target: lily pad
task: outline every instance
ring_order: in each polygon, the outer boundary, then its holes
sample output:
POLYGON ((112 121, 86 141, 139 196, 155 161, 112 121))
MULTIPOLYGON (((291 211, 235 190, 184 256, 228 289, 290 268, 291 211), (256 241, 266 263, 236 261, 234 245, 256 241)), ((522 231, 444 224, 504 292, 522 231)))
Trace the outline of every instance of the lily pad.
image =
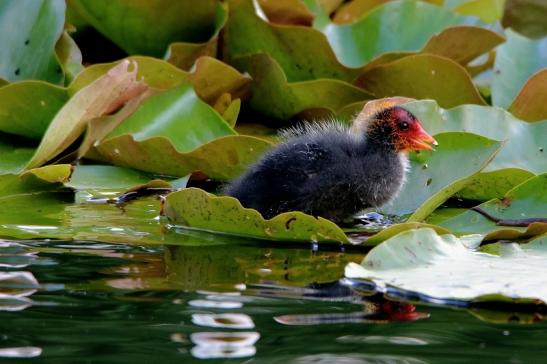
POLYGON ((395 0, 384 4, 371 11, 355 23, 339 25, 332 23, 321 29, 327 37, 338 59, 345 65, 349 67, 360 67, 383 53, 398 51, 419 51, 433 35, 448 27, 458 25, 479 25, 480 21, 474 17, 465 17, 445 9, 420 1, 395 0))
POLYGON ((544 150, 547 150, 547 145, 544 136, 547 132, 547 122, 528 123, 517 119, 501 108, 470 105, 464 105, 448 110, 440 109, 433 101, 420 101, 406 104, 405 108, 412 112, 420 119, 426 130, 432 134, 449 131, 466 131, 493 139, 506 141, 501 150, 479 175, 462 193, 465 197, 484 201, 497 197, 502 197, 508 190, 532 176, 547 170, 544 150))
POLYGON ((419 229, 406 231, 397 235, 371 250, 360 265, 353 263, 346 265, 345 276, 352 279, 364 279, 374 282, 378 291, 385 292, 392 287, 424 300, 440 302, 450 300, 473 301, 489 301, 510 300, 515 303, 536 300, 547 302, 547 289, 543 283, 547 270, 545 263, 547 256, 545 239, 539 239, 521 246, 515 243, 505 244, 501 247, 499 255, 478 252, 468 247, 469 241, 459 239, 452 235, 439 235, 432 229, 419 229), (488 269, 477 269, 480 267, 488 267, 488 269))
POLYGON ((65 186, 78 190, 108 189, 115 190, 124 190, 137 185, 148 183, 152 178, 148 174, 131 169, 122 167, 103 165, 77 165, 74 169, 69 181, 64 183, 65 186))
POLYGON ((55 45, 63 30, 65 11, 65 2, 61 0, 5 0, 0 3, 0 43, 2 47, 0 54, 0 78, 10 81, 17 81, 31 79, 43 80, 53 83, 62 83, 64 78, 63 72, 55 55, 55 45))
POLYGON ((250 73, 253 78, 253 92, 249 103, 253 109, 263 114, 280 119, 288 119, 299 113, 312 109, 324 109, 331 113, 347 104, 372 98, 372 96, 361 89, 343 81, 331 79, 322 79, 289 83, 280 66, 273 58, 266 54, 255 54, 251 56, 235 59, 234 62, 240 69, 244 69, 250 73))
MULTIPOLYGON (((494 68, 494 73, 492 81, 492 99, 493 105, 508 108, 517 96, 519 91, 530 77, 539 70, 547 66, 547 38, 536 40, 529 39, 509 29, 506 31, 507 41, 498 48, 494 68)), ((536 102, 543 102, 539 100, 536 102)))
POLYGON ((301 26, 281 25, 271 24, 258 17, 252 0, 231 0, 229 4, 230 16, 226 28, 223 47, 225 51, 223 58, 231 64, 235 58, 260 53, 265 53, 272 57, 280 66, 285 74, 288 81, 293 82, 311 80, 322 78, 331 78, 349 81, 353 80, 360 71, 343 66, 337 59, 324 35, 316 29, 301 26))
POLYGON ((115 110, 133 97, 145 91, 147 87, 141 82, 136 80, 136 69, 128 72, 129 61, 125 61, 112 69, 108 73, 77 93, 57 114, 49 126, 35 154, 25 168, 30 169, 40 166, 58 155, 80 136, 85 129, 87 123, 93 118, 101 116, 115 110))
POLYGON ((18 143, 14 143, 11 136, 0 134, 0 175, 9 174, 19 174, 24 168, 34 153, 35 148, 28 146, 21 145, 18 143))
POLYGON ((1 131, 36 139, 41 139, 55 115, 67 101, 69 98, 66 89, 47 83, 40 81, 22 81, 0 87, 0 129, 1 131))
POLYGON ((501 20, 504 10, 504 6, 505 0, 502 1, 498 0, 470 0, 460 4, 453 8, 453 11, 463 15, 476 16, 486 23, 492 23, 501 20))
POLYGON ((143 2, 137 2, 130 0, 122 0, 112 3, 107 0, 95 0, 93 1, 72 1, 70 4, 77 14, 128 53, 135 54, 149 55, 159 57, 163 56, 169 44, 175 41, 204 42, 208 40, 214 30, 214 19, 217 2, 213 0, 204 0, 197 3, 191 0, 154 0, 143 2), (160 21, 162 26, 150 26, 160 21))
POLYGON ((183 70, 189 70, 197 59, 204 56, 217 57, 218 49, 219 34, 226 24, 228 17, 227 5, 224 3, 217 2, 214 20, 215 28, 214 33, 208 41, 202 43, 176 42, 170 44, 164 58, 170 63, 183 70))
POLYGON ((348 242, 346 235, 337 225, 321 217, 317 218, 300 212, 287 212, 266 221, 258 211, 242 207, 238 200, 227 196, 219 197, 209 194, 202 190, 194 188, 188 188, 177 192, 174 192, 166 196, 163 207, 163 213, 171 223, 193 229, 265 240, 319 242, 336 242, 341 243, 348 242))
MULTIPOLYGON (((495 217, 504 220, 519 220, 533 218, 547 218, 547 196, 545 192, 547 189, 547 174, 543 174, 533 177, 512 189, 501 199, 493 199, 478 206, 478 208, 495 217)), ((469 210, 450 219, 444 221, 440 225, 455 233, 460 234, 479 233, 484 234, 498 232, 495 237, 500 239, 506 237, 508 233, 512 238, 518 237, 527 231, 526 227, 510 227, 497 224, 478 212, 473 210, 469 210), (500 235, 501 231, 505 231, 504 236, 500 235)), ((536 226, 534 231, 537 233, 547 232, 547 222, 536 226)))
POLYGON ((477 90, 465 68, 450 59, 430 54, 419 54, 405 57, 370 69, 360 76, 357 84, 378 98, 393 96, 405 96, 417 99, 434 99, 443 107, 452 107, 463 104, 475 104, 486 105, 484 101, 477 90))
POLYGON ((411 169, 406 182, 398 196, 387 206, 381 209, 389 214, 400 215, 411 214, 407 221, 422 221, 440 205, 467 185, 475 175, 479 173, 492 159, 500 149, 502 143, 473 134, 467 133, 444 133, 435 135, 439 145, 434 152, 423 152, 411 158, 411 169))

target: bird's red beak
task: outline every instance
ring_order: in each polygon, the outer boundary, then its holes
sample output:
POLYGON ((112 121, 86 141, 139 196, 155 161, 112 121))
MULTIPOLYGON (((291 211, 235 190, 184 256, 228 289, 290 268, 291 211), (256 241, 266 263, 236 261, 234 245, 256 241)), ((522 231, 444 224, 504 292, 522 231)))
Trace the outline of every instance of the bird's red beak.
POLYGON ((422 128, 420 124, 417 124, 417 130, 413 134, 410 140, 410 144, 408 149, 413 150, 426 150, 430 151, 434 148, 430 145, 436 146, 438 145, 437 141, 422 128))

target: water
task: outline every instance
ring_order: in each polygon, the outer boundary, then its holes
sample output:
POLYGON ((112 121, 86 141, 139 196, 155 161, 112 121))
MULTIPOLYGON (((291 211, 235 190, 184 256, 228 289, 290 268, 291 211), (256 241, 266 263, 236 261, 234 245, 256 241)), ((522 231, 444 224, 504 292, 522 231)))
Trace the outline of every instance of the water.
POLYGON ((3 234, 21 239, 0 241, 0 363, 218 363, 459 363, 463 362, 506 363, 543 363, 547 350, 547 332, 541 311, 513 312, 461 309, 428 305, 391 302, 377 295, 363 297, 338 283, 348 262, 360 262, 367 251, 348 248, 343 251, 338 245, 287 244, 279 242, 262 242, 169 228, 158 218, 159 202, 152 196, 120 208, 107 204, 74 204, 72 197, 43 195, 39 203, 8 201, 14 208, 0 210, 3 234))

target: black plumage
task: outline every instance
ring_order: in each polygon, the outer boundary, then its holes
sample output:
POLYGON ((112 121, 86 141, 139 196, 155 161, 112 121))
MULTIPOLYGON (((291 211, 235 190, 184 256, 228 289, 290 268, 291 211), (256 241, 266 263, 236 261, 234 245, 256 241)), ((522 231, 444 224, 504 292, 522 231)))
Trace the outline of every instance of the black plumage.
MULTIPOLYGON (((237 198, 246 207, 256 209, 267 219, 283 212, 297 210, 316 216, 320 216, 338 223, 342 222, 363 209, 383 205, 395 196, 402 186, 405 177, 406 155, 398 148, 399 138, 392 128, 397 128, 397 119, 394 123, 386 120, 393 116, 390 110, 375 116, 366 129, 365 135, 356 135, 348 128, 336 123, 312 124, 287 131, 283 135, 283 142, 268 152, 241 176, 225 187, 224 193, 237 198)), ((412 114, 404 110, 410 121, 415 120, 412 114)))

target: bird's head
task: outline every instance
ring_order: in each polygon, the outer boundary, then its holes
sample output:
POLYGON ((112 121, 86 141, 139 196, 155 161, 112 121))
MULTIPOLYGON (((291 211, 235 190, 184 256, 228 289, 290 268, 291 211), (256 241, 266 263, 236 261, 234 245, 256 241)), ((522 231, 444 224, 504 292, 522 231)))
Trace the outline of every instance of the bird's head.
POLYGON ((419 120, 409 111, 398 105, 414 100, 409 98, 399 97, 392 97, 368 102, 354 121, 350 131, 355 135, 364 135, 370 141, 374 143, 384 145, 394 149, 398 152, 406 152, 420 150, 432 150, 432 145, 437 145, 437 143, 423 128, 419 120))

